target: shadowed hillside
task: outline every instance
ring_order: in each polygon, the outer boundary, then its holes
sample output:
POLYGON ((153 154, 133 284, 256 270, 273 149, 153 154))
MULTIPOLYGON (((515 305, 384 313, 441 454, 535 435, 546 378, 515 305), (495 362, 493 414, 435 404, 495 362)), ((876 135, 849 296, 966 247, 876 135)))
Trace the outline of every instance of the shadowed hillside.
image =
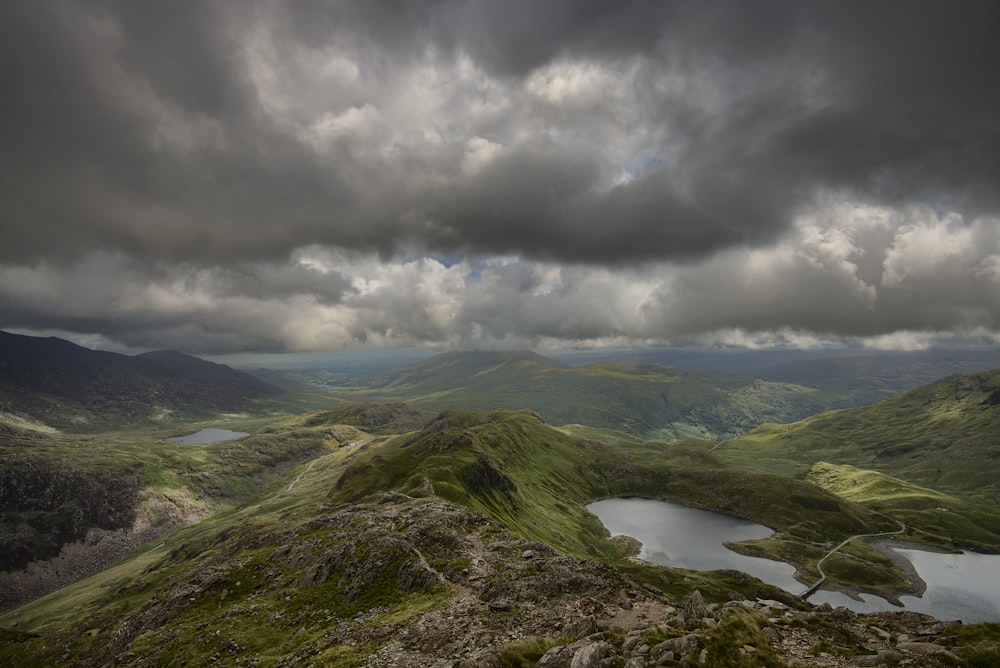
POLYGON ((93 431, 160 418, 175 412, 192 417, 213 412, 242 410, 253 400, 277 394, 278 389, 256 378, 225 366, 173 351, 157 351, 134 356, 87 349, 62 339, 31 337, 0 332, 0 411, 64 430, 93 431))

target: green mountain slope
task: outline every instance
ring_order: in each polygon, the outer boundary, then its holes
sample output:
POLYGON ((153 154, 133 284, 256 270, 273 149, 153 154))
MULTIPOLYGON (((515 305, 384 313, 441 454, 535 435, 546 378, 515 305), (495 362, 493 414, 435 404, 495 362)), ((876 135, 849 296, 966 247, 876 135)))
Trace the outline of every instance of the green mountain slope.
POLYGON ((907 525, 909 536, 918 536, 923 542, 937 543, 949 548, 959 545, 964 548, 993 553, 1000 551, 1000 510, 971 504, 946 494, 910 483, 875 471, 859 469, 853 466, 818 463, 811 468, 805 479, 844 498, 888 514, 907 525))
POLYGON ((1000 479, 996 474, 1000 467, 1000 370, 969 375, 955 375, 905 394, 863 407, 822 414, 793 424, 762 426, 742 437, 725 443, 713 452, 728 462, 742 467, 788 474, 803 474, 818 460, 878 471, 973 502, 997 507, 1000 503, 1000 479))
POLYGON ((458 409, 476 411, 531 408, 552 424, 576 424, 622 430, 649 438, 669 440, 691 437, 715 439, 736 436, 763 422, 795 420, 813 413, 827 400, 814 390, 800 386, 714 372, 698 372, 607 362, 572 368, 533 353, 481 352, 446 353, 392 372, 359 381, 359 390, 337 390, 334 395, 357 401, 404 401, 412 405, 435 410, 458 409))
POLYGON ((827 539, 831 533, 846 536, 865 527, 894 527, 894 523, 802 481, 727 468, 718 458, 697 449, 646 443, 582 440, 547 426, 531 411, 498 411, 484 414, 453 412, 444 414, 417 433, 401 437, 357 455, 329 495, 332 501, 355 502, 387 488, 414 495, 431 489, 438 496, 489 514, 527 537, 543 541, 562 550, 583 556, 608 556, 603 528, 582 506, 592 499, 620 495, 642 495, 677 501, 752 519, 804 539, 827 539))

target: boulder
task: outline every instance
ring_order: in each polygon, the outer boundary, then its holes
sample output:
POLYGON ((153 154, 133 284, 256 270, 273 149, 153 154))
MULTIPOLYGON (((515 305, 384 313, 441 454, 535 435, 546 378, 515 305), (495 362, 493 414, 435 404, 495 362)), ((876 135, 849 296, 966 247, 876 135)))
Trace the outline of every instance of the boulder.
POLYGON ((578 650, 574 655, 569 668, 598 668, 603 665, 602 660, 608 657, 612 651, 610 645, 606 642, 601 641, 589 644, 578 650))
POLYGON ((700 621, 708 615, 706 608, 705 602, 699 590, 695 590, 686 601, 683 616, 686 621, 700 621))

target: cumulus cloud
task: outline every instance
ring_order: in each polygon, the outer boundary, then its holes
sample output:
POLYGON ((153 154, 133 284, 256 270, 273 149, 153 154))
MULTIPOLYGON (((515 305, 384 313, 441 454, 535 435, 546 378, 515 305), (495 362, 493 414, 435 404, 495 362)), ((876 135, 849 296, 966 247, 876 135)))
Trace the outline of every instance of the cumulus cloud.
POLYGON ((314 349, 358 344, 517 345, 728 340, 756 344, 863 337, 1000 330, 998 224, 1000 217, 1000 89, 993 83, 1000 45, 992 32, 1000 17, 995 2, 940 3, 660 2, 436 0, 432 2, 202 2, 169 7, 119 0, 0 4, 0 83, 5 99, 0 111, 0 327, 94 335, 124 346, 178 347, 194 351, 314 349))

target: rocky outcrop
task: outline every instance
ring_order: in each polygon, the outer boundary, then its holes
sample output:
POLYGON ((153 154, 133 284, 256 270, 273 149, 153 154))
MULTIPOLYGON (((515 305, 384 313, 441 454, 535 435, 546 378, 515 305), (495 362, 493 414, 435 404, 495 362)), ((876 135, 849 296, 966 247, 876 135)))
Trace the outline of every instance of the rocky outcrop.
POLYGON ((211 514, 213 506, 192 499, 175 490, 147 488, 138 494, 139 500, 133 512, 134 517, 129 525, 115 529, 90 528, 81 539, 62 544, 57 554, 51 558, 31 561, 24 568, 0 571, 0 612, 17 607, 115 563, 134 550, 148 542, 160 539, 211 514))
POLYGON ((773 600, 734 601, 721 605, 705 605, 700 593, 694 592, 679 611, 667 608, 666 620, 628 630, 609 622, 602 622, 600 630, 585 638, 552 647, 537 661, 536 666, 548 668, 595 668, 609 666, 625 667, 745 665, 778 666, 946 666, 965 665, 962 656, 969 648, 951 647, 954 638, 943 634, 948 626, 929 617, 913 613, 886 613, 859 615, 842 608, 834 610, 824 607, 809 611, 796 610, 773 600), (690 615, 692 611, 704 613, 701 617, 690 615))

